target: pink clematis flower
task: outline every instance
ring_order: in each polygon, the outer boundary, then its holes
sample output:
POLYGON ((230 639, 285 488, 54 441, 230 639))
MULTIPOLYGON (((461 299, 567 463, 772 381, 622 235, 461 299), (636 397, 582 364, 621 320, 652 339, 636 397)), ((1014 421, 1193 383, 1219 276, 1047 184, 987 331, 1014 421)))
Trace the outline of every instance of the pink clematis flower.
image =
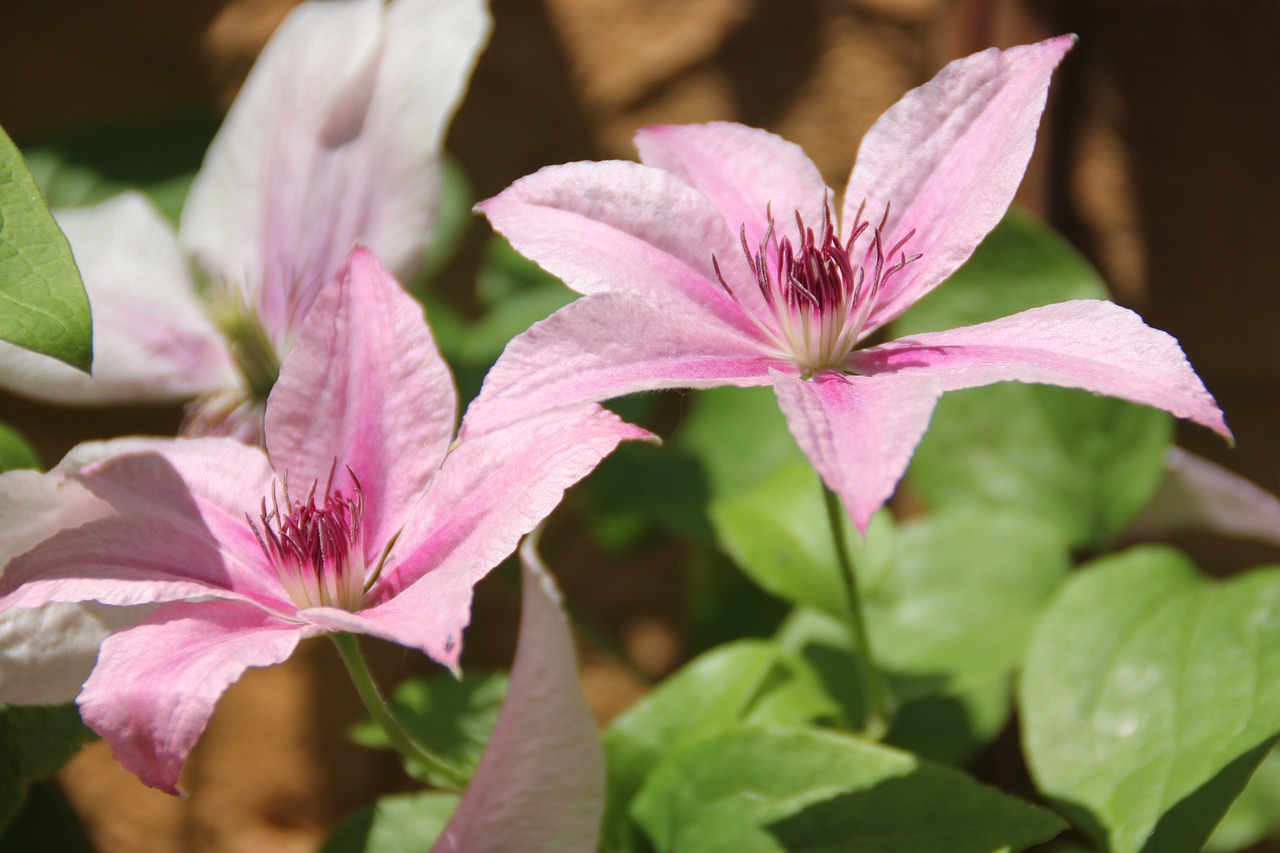
POLYGON ((371 249, 404 281, 415 271, 434 222, 440 178, 439 155, 444 133, 491 25, 483 0, 343 0, 303 3, 290 12, 267 44, 210 148, 189 192, 177 234, 141 194, 128 192, 93 207, 57 213, 82 273, 94 315, 95 355, 92 378, 7 344, 0 344, 0 386, 40 399, 81 405, 196 399, 184 428, 186 434, 225 434, 260 442, 263 403, 316 291, 336 274, 357 242, 371 249), (198 290, 187 264, 192 261, 208 285, 198 290))
POLYGON ((283 662, 303 638, 331 631, 363 632, 421 650, 446 666, 456 668, 474 584, 514 549, 518 540, 552 510, 565 490, 587 473, 622 440, 651 437, 595 405, 535 418, 517 428, 451 444, 456 411, 452 380, 415 302, 367 250, 357 249, 339 276, 318 294, 268 401, 265 419, 267 451, 225 437, 157 440, 80 468, 74 479, 113 511, 105 517, 58 533, 9 563, 0 581, 0 611, 63 602, 95 601, 107 605, 159 604, 145 620, 109 635, 77 701, 84 720, 110 743, 118 761, 147 784, 174 794, 181 765, 202 732, 220 694, 248 668, 283 662))
POLYGON ((514 247, 585 295, 512 341, 488 376, 468 422, 471 435, 536 412, 656 388, 773 385, 795 439, 861 530, 896 487, 942 392, 1010 380, 1077 387, 1158 407, 1230 436, 1221 413, 1171 336, 1147 327, 1136 314, 1106 301, 1076 301, 1034 309, 996 321, 859 349, 861 344, 958 269, 1007 210, 1029 159, 1052 72, 1074 41, 1068 36, 1003 51, 993 49, 951 63, 930 82, 910 92, 874 124, 862 142, 837 225, 829 201, 834 197, 801 149, 770 133, 729 123, 646 128, 636 136, 641 162, 578 163, 542 169, 478 206, 514 247))

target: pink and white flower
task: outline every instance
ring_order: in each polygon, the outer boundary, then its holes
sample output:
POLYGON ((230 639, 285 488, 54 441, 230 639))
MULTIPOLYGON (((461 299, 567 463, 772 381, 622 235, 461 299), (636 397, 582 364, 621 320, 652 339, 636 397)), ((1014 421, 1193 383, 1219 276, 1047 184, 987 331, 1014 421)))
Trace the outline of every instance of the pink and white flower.
POLYGON ((491 25, 483 0, 311 0, 292 10, 269 41, 218 133, 191 188, 177 234, 141 194, 126 193, 94 207, 57 212, 83 276, 94 316, 95 354, 92 377, 6 344, 0 344, 0 385, 38 399, 79 405, 197 398, 184 430, 188 434, 228 434, 259 442, 263 401, 317 291, 336 274, 357 242, 373 250, 402 281, 412 276, 434 224, 440 180, 440 150, 444 133, 491 25), (207 285, 199 291, 187 263, 192 261, 207 285))
POLYGON ((1171 336, 1146 326, 1135 313, 1105 301, 1077 301, 1033 309, 993 322, 858 348, 956 270, 1005 213, 1028 163, 1053 70, 1074 42, 1067 36, 1004 51, 993 49, 953 62, 886 112, 865 136, 845 192, 839 225, 833 213, 833 194, 800 148, 770 133, 729 123, 649 127, 636 135, 641 162, 588 162, 545 168, 478 206, 518 250, 585 295, 512 341, 489 375, 468 419, 469 436, 536 413, 651 388, 773 385, 796 440, 861 529, 895 489, 942 392, 1010 380, 1077 387, 1158 407, 1230 436, 1220 411, 1171 336))
POLYGON ((84 720, 110 743, 118 761, 148 785, 176 793, 179 771, 224 690, 248 668, 285 661, 302 638, 333 631, 366 633, 419 649, 451 669, 457 666, 474 586, 621 440, 651 437, 595 405, 536 417, 515 428, 453 443, 456 403, 451 379, 416 303, 368 251, 357 248, 340 274, 318 294, 266 405, 266 451, 223 436, 134 443, 126 451, 80 467, 73 480, 110 509, 99 519, 57 533, 9 563, 0 579, 0 612, 64 602, 159 606, 141 622, 110 634, 77 701, 84 720))

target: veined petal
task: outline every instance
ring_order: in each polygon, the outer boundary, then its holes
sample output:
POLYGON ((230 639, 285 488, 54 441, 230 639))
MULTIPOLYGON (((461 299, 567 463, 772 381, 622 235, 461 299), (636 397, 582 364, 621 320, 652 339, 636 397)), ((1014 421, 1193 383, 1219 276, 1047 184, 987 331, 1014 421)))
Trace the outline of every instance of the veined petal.
POLYGON ((1156 495, 1126 532, 1140 537, 1165 535, 1176 531, 1207 532, 1280 546, 1280 499, 1237 474, 1207 459, 1175 446, 1168 449, 1165 477, 1156 495))
POLYGON ((113 457, 81 469, 78 481, 115 510, 115 514, 55 534, 9 564, 0 580, 0 607, 33 607, 49 602, 95 601, 116 605, 146 604, 207 595, 256 602, 259 606, 287 613, 293 609, 274 574, 266 567, 261 549, 245 517, 256 509, 271 484, 272 472, 261 451, 228 439, 178 440, 148 451, 113 457))
POLYGON ((515 850, 586 851, 596 849, 604 806, 605 776, 604 754, 594 720, 582 694, 573 641, 557 587, 538 556, 531 538, 521 548, 523 571, 523 602, 519 639, 506 700, 478 768, 458 808, 433 848, 433 853, 502 853, 515 850))
POLYGON ((834 201, 817 168, 800 147, 770 132, 729 122, 714 122, 700 125, 667 125, 642 128, 635 137, 642 163, 668 171, 709 196, 733 232, 745 226, 748 245, 754 250, 761 242, 768 224, 766 213, 770 208, 783 227, 789 227, 796 212, 813 228, 823 222, 823 206, 834 201))
POLYGON ((1231 439, 1221 411, 1187 361, 1174 337, 1146 325, 1136 313, 1106 301, 1077 300, 1032 309, 987 323, 911 337, 853 353, 848 366, 860 373, 876 375, 927 372, 943 390, 955 390, 1011 380, 1078 388, 1159 408, 1203 425, 1231 439))
POLYGON ((469 409, 460 434, 465 437, 499 428, 536 414, 641 391, 668 388, 703 388, 724 385, 750 386, 767 384, 769 367, 785 367, 785 363, 767 350, 764 344, 733 329, 683 313, 680 305, 625 294, 597 293, 571 303, 512 340, 487 375, 482 390, 469 409))
POLYGON ((93 207, 58 211, 57 220, 69 240, 89 298, 93 318, 94 350, 92 377, 58 361, 0 341, 0 385, 25 396, 60 403, 93 404, 179 400, 236 382, 225 340, 208 317, 189 276, 170 226, 142 195, 130 191, 93 207))
POLYGON ((110 744, 115 759, 147 785, 175 795, 181 766, 203 731, 219 698, 248 668, 268 666, 286 661, 309 630, 304 625, 275 618, 244 602, 175 603, 157 611, 139 625, 115 633, 103 643, 100 659, 77 701, 83 720, 110 744))
POLYGON ((340 472, 347 465, 355 472, 368 499, 365 512, 366 542, 379 551, 403 523, 408 509, 424 491, 448 450, 455 426, 456 398, 451 373, 438 352, 419 303, 404 291, 370 251, 357 248, 338 277, 325 288, 305 320, 298 339, 268 400, 266 419, 266 442, 274 466, 302 493, 316 480, 323 486, 335 460, 340 472))
POLYGON ((793 436, 829 488, 840 496, 858 530, 865 532, 871 517, 892 495, 926 429, 942 387, 926 374, 865 377, 825 371, 806 381, 774 371, 775 390, 793 436))
POLYGON ((512 246, 580 293, 615 292, 660 299, 686 306, 685 312, 709 313, 729 325, 753 332, 750 322, 717 280, 712 260, 714 254, 735 294, 752 305, 761 300, 756 282, 746 275, 738 235, 727 226, 708 197, 666 171, 624 161, 574 163, 543 168, 477 206, 512 246))
POLYGON ((1024 174, 1034 143, 1052 72, 1075 41, 1071 35, 1006 50, 990 49, 950 63, 930 82, 911 91, 879 119, 864 137, 845 194, 842 222, 846 237, 861 204, 866 203, 864 217, 876 223, 888 204, 891 208, 883 243, 892 248, 913 229, 917 230, 903 252, 923 255, 894 278, 880 298, 865 330, 867 334, 898 316, 960 266, 1005 213, 1024 174))
POLYGON ((431 229, 438 200, 440 141, 490 24, 480 0, 398 0, 387 7, 379 0, 304 3, 293 10, 273 35, 211 146, 190 193, 180 228, 181 241, 213 277, 243 288, 278 346, 286 345, 319 288, 335 274, 357 241, 372 248, 396 273, 412 275, 431 229))
POLYGON ((378 594, 384 598, 414 584, 425 575, 448 574, 465 569, 468 583, 473 584, 514 550, 520 538, 544 519, 559 503, 565 490, 587 475, 623 440, 656 440, 649 432, 627 423, 596 405, 531 418, 509 428, 462 440, 451 453, 418 508, 414 511, 392 555, 378 594))

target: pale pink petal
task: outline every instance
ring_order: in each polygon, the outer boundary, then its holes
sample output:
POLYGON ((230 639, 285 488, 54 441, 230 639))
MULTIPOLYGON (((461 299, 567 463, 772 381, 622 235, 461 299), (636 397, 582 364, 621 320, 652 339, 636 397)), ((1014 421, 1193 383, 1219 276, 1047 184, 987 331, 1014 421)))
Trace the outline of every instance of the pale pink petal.
POLYGON ((1167 453, 1165 477, 1156 495, 1126 532, 1139 537, 1157 536, 1179 531, 1205 532, 1280 546, 1280 499, 1233 472, 1204 458, 1177 447, 1171 447, 1167 453))
POLYGON ((136 626, 115 633, 103 643, 99 660, 77 701, 83 720, 109 743, 116 760, 145 784, 178 795, 177 781, 182 764, 201 735, 220 696, 247 668, 270 666, 286 660, 309 630, 305 626, 276 618, 242 602, 207 602, 167 605, 136 626))
POLYGON ((430 233, 438 203, 440 142, 490 23, 480 0, 400 0, 387 6, 378 0, 344 2, 307 2, 294 9, 273 35, 210 148, 184 209, 180 232, 182 241, 214 279, 242 286, 278 346, 286 346, 319 287, 336 273, 357 241, 370 247, 399 275, 411 276, 430 233))
POLYGON ((70 243, 90 301, 93 321, 94 351, 92 377, 55 360, 0 341, 0 386, 32 398, 62 403, 91 404, 178 400, 236 382, 225 340, 205 313, 177 246, 171 227, 142 195, 130 191, 93 207, 59 211, 56 216, 70 243))
POLYGON ((299 611, 298 617, 327 631, 360 633, 381 638, 409 648, 419 649, 434 660, 456 672, 462 648, 462 635, 470 620, 474 582, 492 567, 452 565, 447 570, 431 572, 406 589, 379 604, 354 613, 332 608, 316 608, 299 611))
POLYGON ((521 549, 523 568, 523 602, 519 639, 505 703, 480 764, 457 809, 433 849, 434 853, 506 853, 517 850, 592 851, 597 847, 604 806, 605 778, 604 755, 594 721, 581 690, 572 635, 554 582, 537 556, 531 539, 521 549))
POLYGON ((754 328, 717 279, 711 258, 716 257, 733 292, 749 306, 762 301, 755 281, 750 276, 737 235, 729 229, 708 198, 669 173, 630 162, 606 161, 548 167, 517 181, 499 195, 476 206, 515 248, 580 293, 616 292, 661 299, 682 306, 682 312, 708 313, 729 325, 754 333, 754 328))
POLYGON ((419 507, 412 514, 375 593, 384 597, 409 586, 424 575, 453 572, 464 566, 472 585, 514 550, 519 540, 558 505, 565 490, 590 473, 622 440, 656 440, 650 433, 595 405, 533 417, 505 430, 463 439, 450 455, 419 507))
POLYGON ((942 388, 927 374, 864 377, 823 371, 807 382, 775 371, 774 378, 775 390, 793 436, 829 488, 841 497, 850 516, 859 530, 865 532, 871 517, 893 493, 927 427, 942 388))
POLYGON ((261 451, 228 439, 176 440, 143 452, 120 455, 83 467, 77 480, 118 513, 58 533, 9 563, 0 580, 0 607, 30 607, 50 602, 96 601, 114 605, 134 605, 206 595, 255 601, 261 606, 286 612, 294 609, 266 561, 245 515, 257 512, 263 496, 269 492, 272 473, 261 451))
POLYGON ((89 602, 82 604, 50 604, 37 608, 16 608, 0 613, 0 703, 15 705, 53 705, 73 702, 96 663, 100 644, 113 631, 137 623, 153 610, 152 606, 112 607, 89 602))
POLYGON ((770 132, 729 122, 715 122, 699 125, 666 125, 643 128, 635 136, 642 163, 672 172, 687 184, 704 192, 714 203, 735 235, 745 226, 748 245, 755 251, 766 231, 770 208, 781 230, 794 229, 794 217, 798 211, 807 226, 816 229, 821 227, 824 205, 833 205, 834 199, 816 167, 800 147, 770 132))
POLYGON ((914 336, 853 353, 848 365, 857 372, 867 374, 928 372, 943 390, 955 390, 1011 380, 1078 388, 1159 408, 1209 427, 1230 440, 1231 435, 1215 402, 1189 364, 1174 337, 1146 325, 1136 313, 1106 301, 1077 300, 1028 310, 983 324, 914 336))
POLYGON ((366 542, 378 552, 403 523, 408 507, 421 495, 445 455, 455 427, 456 396, 448 367, 441 358, 424 319, 421 305, 405 292, 369 251, 357 248, 336 280, 324 289, 314 305, 269 397, 266 418, 266 443, 274 466, 301 493, 317 480, 322 488, 335 461, 344 480, 347 465, 361 482, 366 496, 366 542))
POLYGON ((725 327, 680 312, 680 307, 624 294, 600 293, 578 299, 512 340, 488 374, 481 391, 469 409, 461 430, 463 437, 492 430, 539 413, 646 390, 666 388, 704 388, 725 385, 750 386, 767 384, 770 367, 785 368, 786 363, 757 341, 725 327))
POLYGON ((1064 36, 1003 51, 992 49, 949 63, 932 81, 908 93, 876 122, 863 139, 845 194, 842 224, 847 236, 860 205, 866 204, 864 217, 878 225, 887 205, 891 207, 884 242, 890 248, 915 229, 903 252, 923 255, 894 278, 880 296, 866 333, 892 320, 958 268, 1004 215, 1023 176, 1034 144, 1052 72, 1074 43, 1074 36, 1064 36))

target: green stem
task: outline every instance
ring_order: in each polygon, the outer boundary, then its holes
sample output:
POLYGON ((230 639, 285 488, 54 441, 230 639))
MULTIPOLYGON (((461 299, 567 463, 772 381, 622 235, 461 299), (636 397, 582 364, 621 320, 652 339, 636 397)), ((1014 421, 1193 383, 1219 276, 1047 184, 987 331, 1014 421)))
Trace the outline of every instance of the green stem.
POLYGON ((856 572, 850 559, 843 524, 845 513, 838 496, 823 484, 823 488, 826 508, 836 554, 846 586, 850 627, 854 635, 865 694, 870 706, 862 734, 878 741, 886 732, 894 710, 894 703, 883 673, 875 663, 869 636, 866 625, 856 572))
POLYGON ((366 708, 393 745, 404 757, 420 764, 434 776, 461 782, 459 771, 447 761, 429 751, 414 740, 398 723, 373 679, 355 636, 349 633, 335 633, 329 635, 336 647, 366 708))

